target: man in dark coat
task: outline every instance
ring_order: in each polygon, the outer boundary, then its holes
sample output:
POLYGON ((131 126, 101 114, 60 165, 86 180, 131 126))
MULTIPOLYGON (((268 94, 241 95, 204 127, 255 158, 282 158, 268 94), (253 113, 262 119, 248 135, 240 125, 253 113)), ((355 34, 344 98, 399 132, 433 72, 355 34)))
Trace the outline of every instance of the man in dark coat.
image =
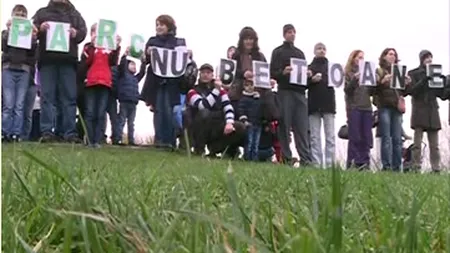
POLYGON ((38 67, 40 72, 42 100, 41 103, 41 117, 40 122, 43 142, 50 142, 55 141, 55 135, 54 128, 62 133, 66 142, 80 142, 76 130, 77 81, 78 45, 86 38, 87 29, 85 21, 81 15, 69 0, 51 0, 46 7, 40 8, 33 17, 33 23, 39 30, 38 37, 39 43, 38 67), (61 22, 70 24, 70 39, 68 52, 60 52, 50 51, 46 49, 47 37, 47 33, 50 27, 49 22, 61 22), (61 116, 60 126, 54 123, 56 118, 55 111, 60 112, 61 116))
POLYGON ((437 97, 444 98, 444 89, 429 88, 428 84, 429 80, 426 73, 426 65, 432 63, 433 56, 431 52, 427 50, 422 50, 419 55, 420 61, 420 66, 417 68, 412 70, 408 73, 412 81, 412 85, 408 88, 407 92, 412 98, 412 104, 411 127, 414 131, 414 133, 413 162, 415 170, 420 170, 421 166, 422 146, 423 133, 426 132, 428 138, 430 154, 430 160, 433 171, 439 171, 440 161, 439 141, 438 138, 441 127, 437 97))

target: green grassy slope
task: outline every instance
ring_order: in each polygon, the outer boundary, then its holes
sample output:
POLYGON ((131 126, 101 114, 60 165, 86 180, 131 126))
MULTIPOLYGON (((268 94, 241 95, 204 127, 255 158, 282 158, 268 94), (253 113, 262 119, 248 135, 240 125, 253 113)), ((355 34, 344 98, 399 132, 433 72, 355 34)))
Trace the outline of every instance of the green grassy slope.
POLYGON ((22 144, 18 146, 2 145, 2 252, 32 252, 33 247, 40 252, 90 252, 94 253, 135 252, 399 252, 450 252, 450 177, 446 175, 420 175, 408 174, 341 172, 334 170, 295 169, 274 165, 199 159, 147 149, 105 148, 94 150, 76 146, 47 146, 35 144, 22 144))

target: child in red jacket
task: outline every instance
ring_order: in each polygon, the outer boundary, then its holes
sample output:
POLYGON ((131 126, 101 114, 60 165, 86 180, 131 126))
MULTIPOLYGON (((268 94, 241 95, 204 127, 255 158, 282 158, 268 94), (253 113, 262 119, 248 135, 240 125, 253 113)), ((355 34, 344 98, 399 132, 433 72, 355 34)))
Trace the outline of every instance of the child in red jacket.
POLYGON ((91 42, 85 44, 81 60, 87 70, 86 78, 85 99, 86 106, 85 109, 85 118, 87 131, 88 141, 91 147, 100 147, 99 143, 102 139, 104 134, 102 131, 105 120, 109 94, 111 92, 112 82, 112 78, 111 67, 118 64, 118 60, 120 51, 120 44, 121 40, 120 36, 117 36, 117 49, 112 51, 101 48, 96 48, 94 42, 96 38, 97 23, 91 26, 91 42))

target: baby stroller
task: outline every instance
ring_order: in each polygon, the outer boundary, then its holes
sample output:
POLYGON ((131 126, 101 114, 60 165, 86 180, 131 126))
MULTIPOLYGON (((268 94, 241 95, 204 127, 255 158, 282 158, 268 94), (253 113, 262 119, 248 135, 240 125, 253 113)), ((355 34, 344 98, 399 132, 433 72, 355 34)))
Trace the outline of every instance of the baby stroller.
MULTIPOLYGON (((402 137, 403 146, 402 151, 403 168, 403 172, 409 172, 417 170, 414 167, 412 156, 414 145, 413 143, 408 146, 405 146, 406 143, 408 139, 404 137, 402 137)), ((427 146, 425 142, 422 142, 423 146, 421 150, 421 154, 423 154, 427 146)))

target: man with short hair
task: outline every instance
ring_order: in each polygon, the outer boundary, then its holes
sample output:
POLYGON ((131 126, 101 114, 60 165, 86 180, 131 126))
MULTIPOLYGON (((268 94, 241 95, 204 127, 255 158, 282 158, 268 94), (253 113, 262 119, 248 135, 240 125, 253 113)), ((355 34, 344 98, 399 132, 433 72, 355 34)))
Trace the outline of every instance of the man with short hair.
POLYGON ((308 101, 305 95, 307 87, 305 86, 290 83, 290 72, 293 70, 289 63, 291 58, 305 59, 304 53, 299 49, 294 46, 296 31, 292 24, 288 24, 283 27, 283 35, 285 40, 282 45, 273 50, 270 65, 271 78, 275 79, 278 84, 278 94, 281 117, 279 124, 279 140, 281 145, 283 162, 292 164, 292 153, 289 144, 289 137, 291 128, 293 130, 295 145, 300 158, 300 165, 307 165, 311 162, 309 141, 308 134, 309 127, 308 116, 308 101))
POLYGON ((194 152, 199 155, 203 154, 206 145, 207 146, 211 157, 217 154, 225 152, 230 147, 236 146, 241 143, 245 135, 245 126, 240 122, 235 122, 235 111, 231 104, 228 96, 226 92, 222 87, 221 80, 213 80, 213 67, 209 64, 203 64, 200 68, 200 77, 197 85, 187 93, 187 102, 192 121, 190 129, 191 129, 194 141, 194 152))

